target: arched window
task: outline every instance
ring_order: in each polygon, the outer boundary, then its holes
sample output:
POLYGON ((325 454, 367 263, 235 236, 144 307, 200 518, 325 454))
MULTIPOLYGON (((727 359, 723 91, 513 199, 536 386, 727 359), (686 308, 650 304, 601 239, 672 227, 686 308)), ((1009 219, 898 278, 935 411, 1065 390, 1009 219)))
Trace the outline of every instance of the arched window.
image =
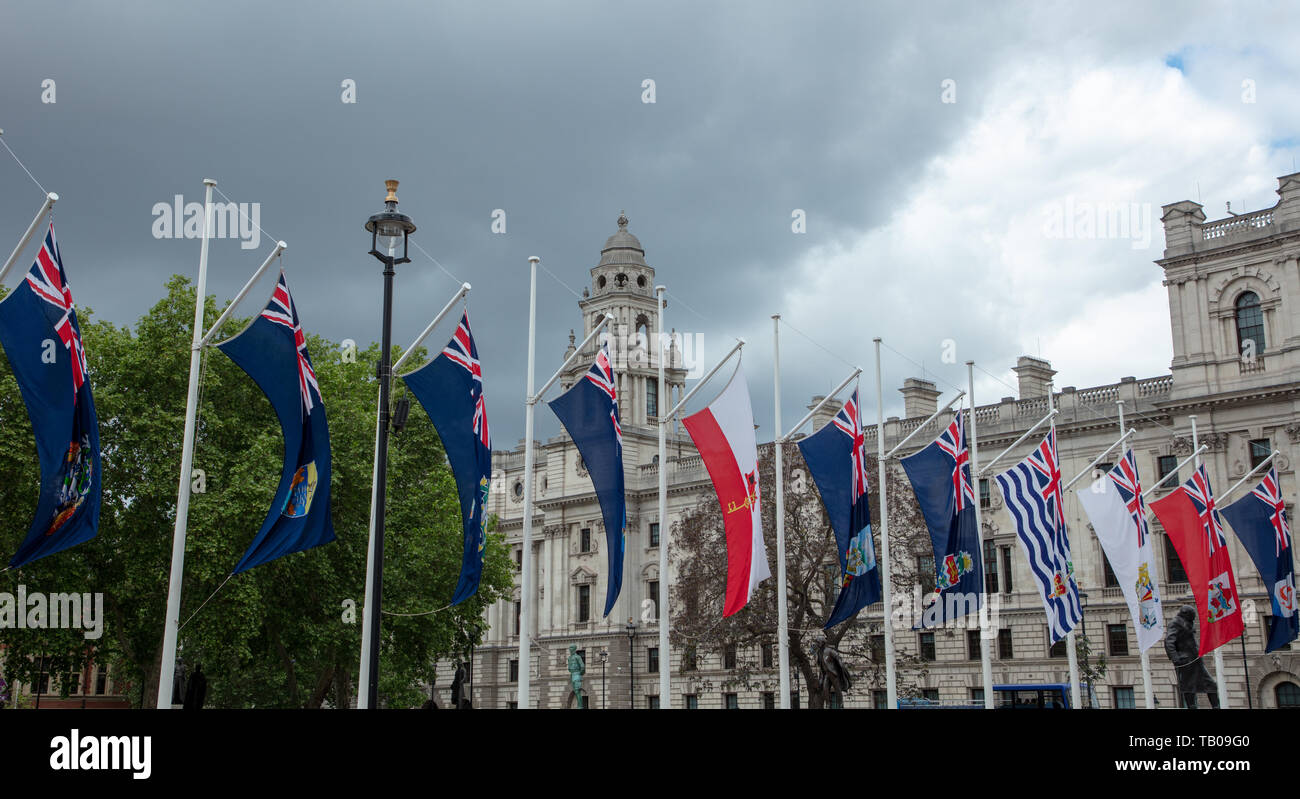
POLYGON ((1281 682, 1275 689, 1275 695, 1278 708, 1300 708, 1300 686, 1292 682, 1281 682))
POLYGON ((1239 345, 1239 353, 1250 352, 1254 355, 1259 355, 1263 353, 1265 345, 1263 316, 1259 296, 1253 292, 1247 291, 1238 296, 1235 302, 1235 315, 1239 345), (1247 340, 1253 342, 1253 347, 1248 350, 1247 340))

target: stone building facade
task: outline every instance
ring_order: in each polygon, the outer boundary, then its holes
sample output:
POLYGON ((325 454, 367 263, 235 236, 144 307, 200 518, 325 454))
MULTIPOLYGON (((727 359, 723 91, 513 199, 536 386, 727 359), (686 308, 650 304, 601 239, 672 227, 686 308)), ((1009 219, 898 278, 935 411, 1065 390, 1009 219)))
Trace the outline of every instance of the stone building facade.
MULTIPOLYGON (((1300 457, 1300 173, 1281 177, 1274 207, 1208 223, 1201 205, 1187 200, 1163 207, 1166 249, 1156 264, 1165 273, 1173 344, 1172 373, 1087 388, 1053 387, 1053 367, 1045 360, 1022 356, 1016 365, 1017 395, 975 405, 980 461, 987 463, 1047 412, 1049 390, 1055 403, 1062 475, 1076 475, 1118 437, 1117 401, 1121 400, 1144 487, 1162 484, 1149 500, 1166 495, 1190 475, 1190 465, 1175 476, 1167 471, 1192 451, 1190 416, 1196 416, 1200 442, 1210 445, 1204 459, 1215 491, 1221 494, 1271 452, 1292 512, 1300 457)), ((653 353, 635 333, 657 331, 653 270, 622 216, 617 231, 606 243, 580 307, 585 331, 602 312, 614 313, 626 360, 618 372, 627 476, 628 534, 623 594, 609 619, 600 619, 604 593, 604 534, 595 497, 572 442, 564 435, 537 444, 533 554, 537 600, 532 629, 532 704, 541 708, 570 705, 566 657, 570 643, 586 654, 586 700, 591 708, 657 707, 660 668, 671 668, 673 707, 761 707, 777 705, 776 656, 769 649, 753 656, 771 669, 752 688, 726 687, 729 653, 698 653, 697 668, 683 673, 680 653, 659 654, 655 592, 658 583, 657 452, 653 353)), ((997 637, 991 640, 994 684, 1068 682, 1065 646, 1050 647, 1042 604, 995 483, 981 479, 986 589, 995 596, 997 637)), ((1078 500, 1070 490, 1064 503, 1077 577, 1083 593, 1091 663, 1104 654, 1107 670, 1092 686, 1100 707, 1143 706, 1138 647, 1126 605, 1078 500)), ((1271 617, 1268 594, 1234 533, 1227 534, 1246 619, 1245 646, 1234 640, 1222 652, 1232 707, 1300 705, 1300 644, 1265 656, 1263 649, 1271 617)), ((956 626, 918 634, 907 625, 893 631, 898 651, 921 656, 925 669, 899 678, 910 694, 948 704, 969 704, 982 699, 978 631, 956 626)), ((501 601, 488 612, 489 631, 474 655, 473 697, 477 707, 510 707, 517 701, 518 587, 513 601, 501 601)), ((492 507, 517 558, 521 551, 523 443, 513 451, 494 453, 492 507)), ((712 488, 688 437, 678 428, 670 438, 668 473, 670 522, 712 488)), ((887 450, 918 427, 937 407, 939 392, 932 382, 912 377, 901 387, 907 417, 887 419, 883 431, 887 450)), ((1153 519, 1154 555, 1167 618, 1192 598, 1182 568, 1159 523, 1153 519)), ((1155 696, 1161 708, 1179 707, 1174 670, 1158 645, 1149 651, 1155 696)), ((864 679, 842 700, 846 707, 883 707, 885 686, 864 679)), ((863 612, 855 636, 883 636, 883 613, 879 603, 863 612)), ((688 377, 678 349, 670 357, 671 406, 688 377)), ((912 440, 923 447, 951 420, 950 412, 931 423, 912 440)), ((1039 438, 1034 435, 997 465, 1000 471, 1026 455, 1039 438)), ((588 366, 595 349, 579 358, 566 384, 588 366)), ((450 676, 434 687, 440 705, 448 701, 450 676)), ((881 433, 873 424, 866 432, 869 452, 881 433)))

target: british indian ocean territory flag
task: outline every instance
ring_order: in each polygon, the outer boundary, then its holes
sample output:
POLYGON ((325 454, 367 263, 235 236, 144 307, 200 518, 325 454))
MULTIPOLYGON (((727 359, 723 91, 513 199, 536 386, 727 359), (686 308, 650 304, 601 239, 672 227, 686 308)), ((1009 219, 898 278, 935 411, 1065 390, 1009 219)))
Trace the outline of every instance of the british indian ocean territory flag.
POLYGON ((733 615, 747 604, 756 586, 770 575, 762 532, 757 451, 750 397, 742 369, 738 366, 728 385, 706 409, 684 418, 683 423, 699 451, 719 498, 724 521, 728 566, 724 618, 733 615))

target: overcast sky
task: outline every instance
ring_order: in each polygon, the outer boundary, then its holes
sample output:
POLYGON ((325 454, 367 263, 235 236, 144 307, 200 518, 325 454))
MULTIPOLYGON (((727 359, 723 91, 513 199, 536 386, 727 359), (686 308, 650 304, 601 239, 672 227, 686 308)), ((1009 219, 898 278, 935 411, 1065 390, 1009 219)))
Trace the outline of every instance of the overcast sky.
MULTIPOLYGON (((469 300, 486 377, 486 394, 497 447, 509 447, 522 435, 529 255, 535 255, 574 291, 588 279, 622 209, 671 295, 668 325, 705 335, 706 360, 722 355, 734 336, 751 342, 745 359, 761 441, 772 438, 771 314, 778 312, 825 350, 787 330, 782 340, 785 424, 848 371, 839 358, 873 371, 871 337, 923 366, 949 392, 965 383, 966 358, 1014 386, 1010 368, 1019 354, 1041 355, 1059 369, 1058 385, 1094 385, 1167 373, 1171 356, 1159 206, 1191 198, 1219 217, 1276 203, 1276 177, 1295 171, 1300 139, 1300 17, 1284 3, 7 3, 0 9, 0 127, 5 139, 47 189, 62 195, 55 213, 75 299, 99 317, 131 324, 158 299, 171 273, 197 275, 198 241, 155 238, 155 204, 201 201, 204 177, 234 200, 260 204, 260 226, 290 245, 284 261, 304 326, 334 340, 380 337, 381 268, 369 255, 365 218, 382 209, 383 178, 401 179, 401 208, 420 226, 414 237, 457 278, 475 286, 469 300), (1110 204, 1130 208, 1128 230, 1090 239, 1086 225, 1059 224, 1110 204), (506 211, 505 235, 492 233, 492 211, 506 211), (792 212, 806 213, 806 233, 792 232, 792 212), (654 80, 655 103, 643 103, 643 81, 654 80), (344 81, 355 81, 355 103, 343 103, 344 81)), ((414 252, 415 262, 399 269, 394 339, 413 338, 459 284, 414 252)), ((570 328, 581 326, 571 291, 543 273, 539 278, 538 379, 559 366, 570 328)), ((40 204, 41 193, 0 150, 0 240, 6 254, 40 204)), ((208 290, 225 302, 274 245, 263 235, 256 251, 233 239, 213 242, 208 290)), ((887 415, 902 411, 897 386, 922 368, 888 351, 884 362, 887 415)), ((1015 392, 985 375, 976 383, 980 403, 1015 392)), ((874 384, 864 383, 866 420, 875 420, 874 384)), ((558 433, 558 422, 539 413, 539 437, 558 433)))

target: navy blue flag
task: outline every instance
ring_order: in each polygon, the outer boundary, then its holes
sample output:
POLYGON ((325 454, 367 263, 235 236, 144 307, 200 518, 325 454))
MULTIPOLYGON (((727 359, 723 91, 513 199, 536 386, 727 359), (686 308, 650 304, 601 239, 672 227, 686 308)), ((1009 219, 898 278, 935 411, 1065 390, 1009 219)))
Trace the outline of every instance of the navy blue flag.
POLYGON ((602 512, 606 534, 608 557, 607 595, 604 615, 608 616, 621 590, 625 544, 626 515, 621 431, 616 391, 607 341, 602 347, 591 369, 566 392, 548 404, 564 426, 573 440, 590 475, 602 512))
POLYGON ((330 506, 331 457, 328 427, 320 391, 308 353, 304 334, 282 270, 267 308, 239 334, 216 345, 254 380, 271 403, 281 427, 284 441, 284 462, 281 478, 269 512, 252 543, 232 573, 238 573, 286 555, 329 543, 335 539, 330 506))
POLYGON ((920 451, 900 460, 912 486, 931 538, 936 572, 935 603, 923 611, 919 627, 939 626, 948 621, 979 609, 983 590, 982 577, 982 561, 975 515, 975 498, 970 472, 969 453, 964 435, 964 419, 960 411, 948 428, 932 443, 920 451))
POLYGON ((40 470, 40 487, 36 513, 28 533, 9 563, 12 569, 83 542, 96 536, 101 503, 101 462, 96 416, 76 312, 51 222, 45 241, 25 280, 0 302, 0 339, 23 396, 36 441, 40 470))
POLYGON ((425 410, 437 430, 457 485, 462 516, 463 546, 462 568, 451 604, 457 605, 477 592, 482 572, 487 501, 491 474, 491 445, 483 391, 481 366, 466 311, 453 337, 441 354, 424 366, 404 376, 406 384, 425 410))
POLYGON ((1271 597, 1272 619, 1266 653, 1285 646, 1300 634, 1300 617, 1297 613, 1293 559, 1293 540, 1285 512, 1285 503, 1275 468, 1271 468, 1253 492, 1218 511, 1227 519, 1256 566, 1271 597))
POLYGON ((836 539, 842 576, 841 589, 824 628, 828 629, 852 617, 861 609, 881 599, 882 593, 870 521, 865 440, 859 412, 857 389, 830 424, 797 443, 820 494, 836 539))

